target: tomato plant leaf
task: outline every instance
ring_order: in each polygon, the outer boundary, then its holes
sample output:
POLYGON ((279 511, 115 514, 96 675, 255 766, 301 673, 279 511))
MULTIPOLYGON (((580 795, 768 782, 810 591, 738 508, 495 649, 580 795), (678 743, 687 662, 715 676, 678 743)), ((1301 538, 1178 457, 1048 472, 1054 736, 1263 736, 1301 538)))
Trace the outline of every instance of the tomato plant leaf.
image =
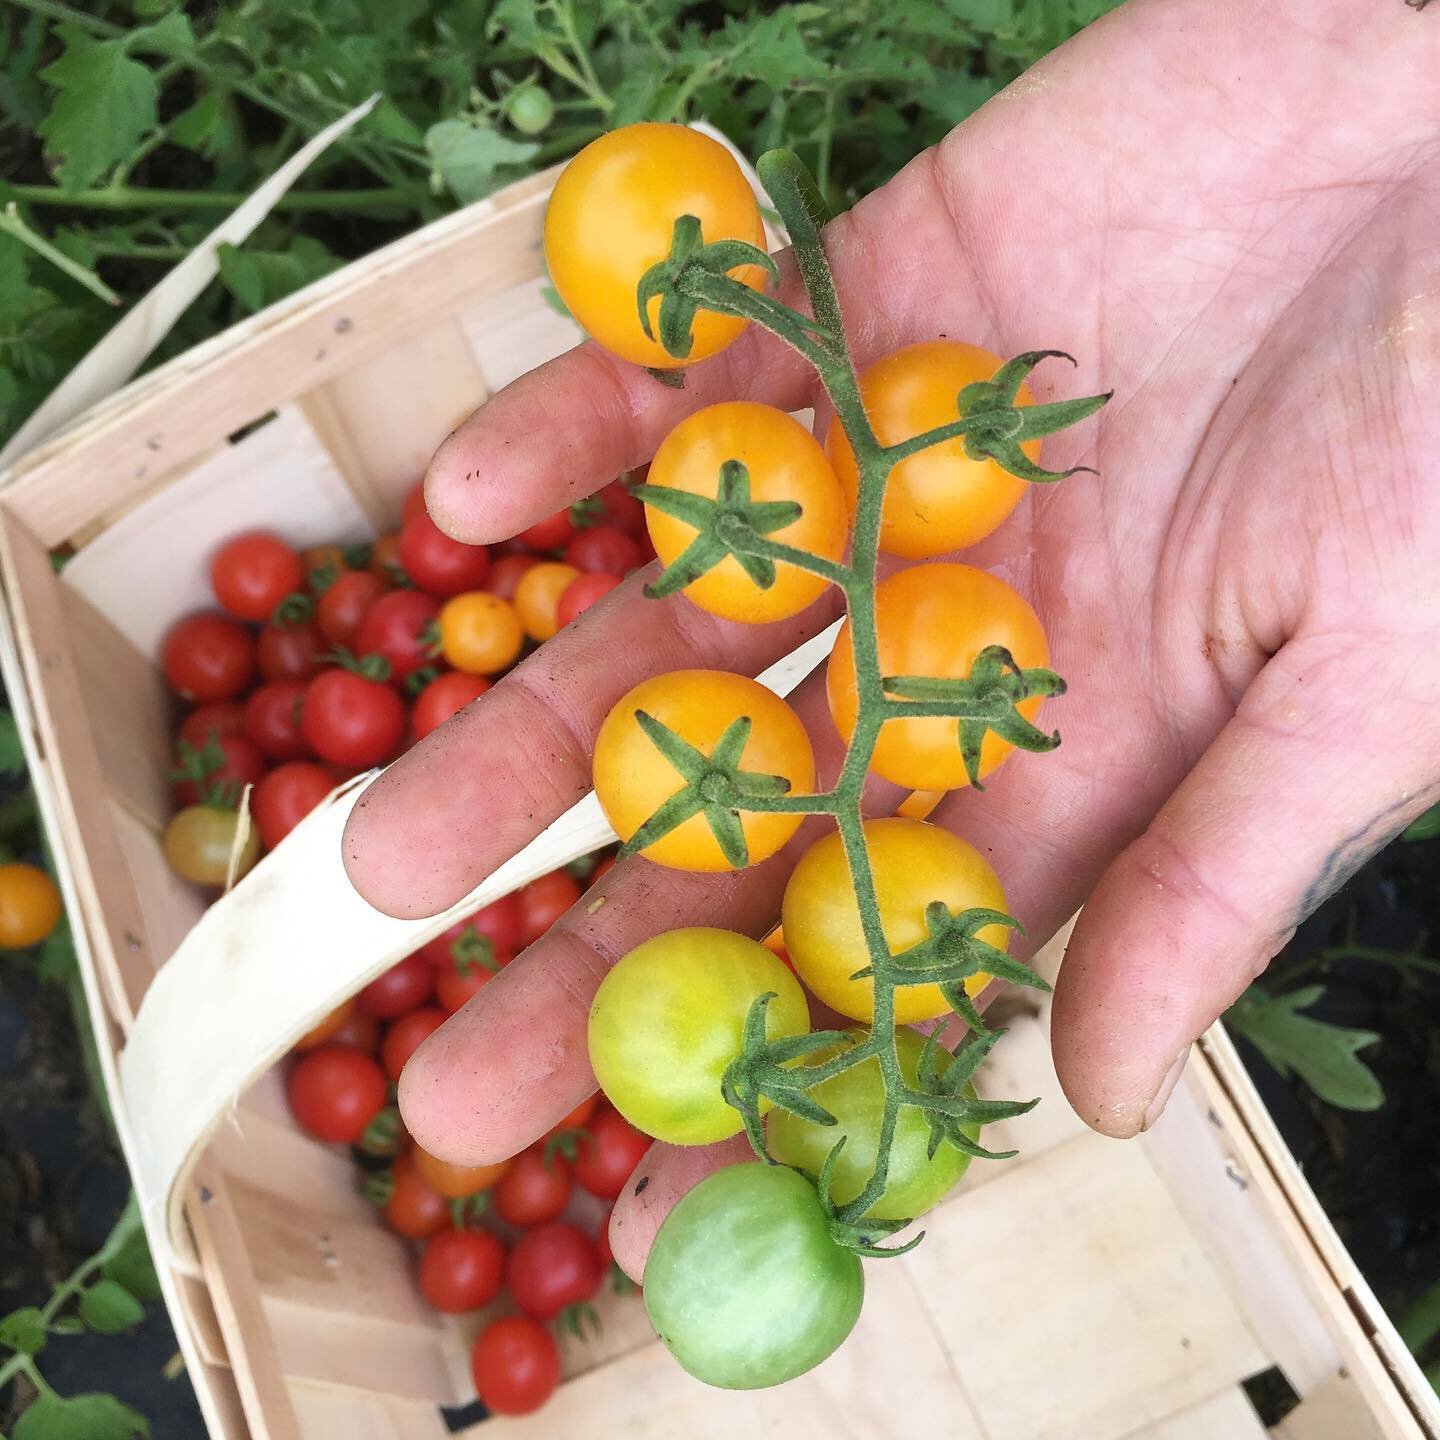
POLYGON ((11 1440, 147 1440, 151 1433, 149 1422, 143 1415, 110 1395, 96 1393, 62 1397, 50 1392, 41 1392, 15 1424, 11 1440))
POLYGON ((495 188, 497 177, 504 169, 523 166, 538 153, 540 146, 533 142, 512 140, 485 124, 457 118, 440 121, 429 128, 425 136, 425 145, 432 162, 432 184, 436 191, 447 188, 463 205, 482 198, 495 188))
POLYGON ((227 244, 220 245, 217 255, 222 282, 248 310, 257 311, 337 269, 341 262, 318 240, 303 235, 295 237, 283 250, 268 251, 243 249, 227 244))
POLYGON ((64 53, 40 74, 56 91, 48 114, 36 129, 49 151, 62 158, 57 174, 64 190, 80 191, 131 153, 138 142, 155 126, 157 118, 157 84, 152 71, 129 55, 122 40, 97 40, 76 24, 58 24, 55 32, 64 44, 64 53))
POLYGON ((40 1311, 37 1307, 23 1307, 12 1312, 0 1319, 0 1344, 12 1350, 33 1356, 44 1347, 46 1340, 46 1327, 40 1311))
POLYGON ((1375 1032, 1339 1026, 1298 1013, 1312 1007, 1324 996, 1325 986, 1311 985, 1275 997, 1252 985, 1224 1016, 1230 1029, 1253 1045, 1283 1079, 1295 1074, 1321 1099, 1341 1109, 1361 1111, 1377 1110, 1385 1101, 1381 1082, 1356 1053, 1380 1039, 1375 1032))
POLYGON ((80 1315, 91 1328, 100 1334, 117 1334, 129 1329, 143 1320, 144 1310, 140 1302, 122 1285, 114 1280, 102 1279, 82 1294, 79 1305, 80 1315))
POLYGON ((156 1300, 161 1293, 159 1280, 143 1229, 137 1229, 129 1233, 118 1250, 107 1258, 102 1267, 103 1276, 119 1284, 133 1296, 142 1301, 156 1300))
POLYGON ((12 776, 24 773, 26 766, 17 723, 11 710, 0 706, 0 772, 12 776))
POLYGON ((1417 841, 1430 839, 1440 835, 1440 804, 1437 804, 1417 818, 1403 833, 1402 838, 1408 841, 1417 841))

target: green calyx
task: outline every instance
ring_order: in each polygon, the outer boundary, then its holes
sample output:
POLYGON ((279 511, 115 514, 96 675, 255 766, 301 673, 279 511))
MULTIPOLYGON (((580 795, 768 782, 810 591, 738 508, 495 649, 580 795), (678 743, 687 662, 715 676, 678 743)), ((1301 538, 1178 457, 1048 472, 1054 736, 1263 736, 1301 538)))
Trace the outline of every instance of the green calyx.
POLYGON ((645 484, 635 487, 632 493, 645 504, 695 527, 698 535, 644 592, 650 598, 661 598, 682 589, 732 555, 752 581, 763 590, 775 585, 776 573, 775 561, 760 552, 764 537, 797 521, 803 513, 800 504, 790 501, 752 502, 748 469, 740 462, 731 458, 722 464, 715 498, 663 486, 645 484))
POLYGON ((977 656, 967 679, 950 679, 916 676, 884 677, 882 687, 893 698, 888 707, 894 716, 931 716, 958 719, 958 742, 971 787, 984 790, 979 777, 981 749, 986 732, 992 731, 1018 749, 1039 753, 1055 749, 1061 741, 1058 731, 1045 734, 1024 717, 1017 707, 1027 699, 1064 695, 1067 685, 1057 673, 1042 667, 1022 669, 1004 646, 989 646, 977 656))
POLYGON ((449 948, 457 974, 468 975, 478 968, 496 974, 501 967, 496 957, 493 941, 487 936, 480 934, 473 925, 467 925, 451 943, 449 948))
POLYGON ((765 1145, 761 1107, 762 1100, 819 1125, 835 1125, 835 1118, 807 1094, 819 1082, 818 1071, 830 1072, 833 1066, 811 1067, 798 1066, 798 1060, 836 1043, 848 1044, 852 1038, 844 1031, 820 1031, 768 1041, 765 1014, 776 994, 772 990, 755 998, 746 1016, 741 1054, 728 1066, 722 1078, 722 1092, 727 1102, 740 1112, 752 1147, 761 1158, 772 1160, 765 1145))
POLYGON ((659 341, 668 354, 682 360, 689 357, 693 343, 692 323, 703 302, 703 293, 697 282, 700 277, 724 278, 734 269, 752 265, 761 267, 773 278, 778 278, 778 266, 764 251, 743 241, 730 239, 705 243, 698 218, 686 214, 675 221, 669 256, 649 268, 642 277, 637 290, 637 306, 641 327, 647 339, 656 339, 649 315, 650 301, 660 297, 658 319, 659 341))
POLYGON ((828 1221, 831 1238, 842 1247, 867 1258, 880 1259, 896 1258, 911 1251, 923 1240, 925 1232, 921 1231, 907 1242, 894 1246, 883 1246, 878 1243, 879 1239, 891 1236, 908 1227, 914 1221, 906 1219, 851 1218, 856 1207, 854 1202, 842 1207, 836 1207, 831 1194, 833 1171, 847 1140, 842 1136, 828 1154, 816 1183, 819 1199, 828 1221))
POLYGON ((915 1089, 907 1097, 907 1102, 916 1106, 931 1126, 928 1154, 933 1158, 941 1145, 948 1143, 971 1157, 993 1160, 1011 1158, 1016 1151, 994 1152, 979 1145, 970 1133, 985 1124, 1025 1114, 1039 1102, 1036 1098, 1028 1101, 986 1101, 974 1095, 972 1081, 981 1064, 1005 1031, 991 1030, 964 1038, 950 1051, 940 1043, 935 1031, 929 1035, 918 1065, 915 1089), (941 1049, 952 1057, 952 1063, 941 1071, 935 1060, 941 1049))
POLYGON ((311 595, 301 592, 294 592, 283 599, 276 607, 272 616, 272 623, 281 629, 293 628, 310 619, 315 613, 315 602, 311 595))
POLYGON ((650 739, 686 783, 668 799, 619 850, 620 859, 643 850, 696 815, 702 815, 728 863, 739 870, 749 863, 748 848, 740 818, 742 810, 764 810, 763 800, 785 795, 790 783, 782 777, 741 770, 740 762, 753 725, 749 717, 739 717, 726 728, 708 756, 647 712, 637 710, 635 718, 650 739))

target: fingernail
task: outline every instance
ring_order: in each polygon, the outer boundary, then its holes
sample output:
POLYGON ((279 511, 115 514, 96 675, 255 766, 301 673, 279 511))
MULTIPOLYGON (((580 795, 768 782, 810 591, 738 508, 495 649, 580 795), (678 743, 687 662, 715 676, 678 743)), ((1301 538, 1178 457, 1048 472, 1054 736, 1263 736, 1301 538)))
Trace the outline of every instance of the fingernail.
POLYGON ((1145 1110, 1141 1130, 1146 1132, 1153 1126, 1163 1112, 1182 1074, 1192 1046, 1187 1045, 1174 1060, 1145 1110))

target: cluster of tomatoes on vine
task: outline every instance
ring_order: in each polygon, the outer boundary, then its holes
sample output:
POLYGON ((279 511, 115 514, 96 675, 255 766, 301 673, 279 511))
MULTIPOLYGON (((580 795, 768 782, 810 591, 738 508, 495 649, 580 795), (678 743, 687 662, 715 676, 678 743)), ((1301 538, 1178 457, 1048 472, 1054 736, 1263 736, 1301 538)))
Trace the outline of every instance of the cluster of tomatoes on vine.
MULTIPOLYGON (((542 1405, 559 1382, 560 1360, 551 1325, 585 1336, 597 1321, 590 1305, 608 1275, 616 1288, 631 1288, 609 1256, 608 1211, 650 1142, 609 1106, 589 1097, 549 1133, 510 1160, 468 1168, 440 1160, 408 1137, 394 1104, 394 1085, 411 1054, 465 998, 537 938, 582 895, 576 873, 562 869, 464 918, 358 992, 296 1043, 287 1078, 289 1104, 300 1127, 321 1141, 351 1147, 363 1186, 392 1231, 417 1243, 416 1275, 422 1295, 441 1313, 457 1315, 487 1312, 471 1349, 478 1394, 495 1413, 524 1414, 542 1405)), ((609 855, 575 866, 591 884, 609 868, 609 855)))
POLYGON ((970 1081, 994 1040, 972 1000, 992 978, 1044 984, 1005 952, 1015 923, 991 863, 959 835, 919 818, 942 792, 982 783, 1015 748, 1044 752, 1059 740, 1032 723, 1045 697, 1062 691, 1035 611, 1004 579, 947 557, 994 532, 1031 484, 1064 478, 1038 466, 1040 438, 1095 413, 1108 396, 1034 405, 1025 379, 1052 352, 1032 351, 1009 360, 946 336, 906 346, 854 373, 818 232, 818 196, 793 155, 763 157, 759 172, 792 236, 813 311, 798 313, 764 292, 776 270, 750 183, 722 145, 680 125, 635 125, 593 141, 559 177, 545 223, 549 271, 570 312, 605 349, 674 383, 677 369, 725 350, 754 322, 774 332, 814 364, 836 410, 822 444, 791 414, 752 400, 710 404, 685 417, 660 444, 639 493, 662 570, 646 593, 683 596, 710 614, 750 625, 791 619, 837 588, 848 611, 825 673, 829 715, 847 750, 844 768, 820 782, 808 732, 794 706, 745 674, 689 669, 648 678, 619 700, 600 728, 594 755, 595 792, 628 853, 687 871, 730 871, 776 859, 811 815, 836 823, 790 852, 780 920, 790 965, 748 935, 703 926, 670 930, 625 954, 600 984, 589 1019, 590 1060, 603 1092, 640 1130, 678 1146, 715 1143, 746 1129, 758 1159, 721 1168, 680 1199, 659 1230, 645 1270, 645 1301, 657 1332, 689 1372, 718 1386, 752 1388, 797 1376, 833 1352, 857 1321, 864 1290, 859 1256, 899 1253, 880 1243, 945 1198, 975 1155, 980 1124, 1021 1114, 1034 1102, 980 1101, 970 1081), (865 773, 913 795, 901 814, 863 818, 865 773), (903 1027, 959 1012, 972 1034, 952 1048, 903 1027), (812 1031, 806 991, 853 1026, 812 1031), (877 550, 914 564, 877 579, 877 550))
POLYGON ((569 623, 651 557, 640 505, 618 481, 596 496, 548 517, 501 546, 466 545, 448 538, 429 519, 418 483, 406 498, 400 529, 366 546, 323 545, 301 550, 270 533, 246 533, 226 542, 212 559, 211 583, 219 608, 182 618, 163 641, 162 664, 171 689, 190 706, 178 725, 175 781, 178 810, 165 835, 165 853, 176 872, 202 886, 224 885, 238 826, 237 803, 248 785, 253 826, 238 873, 275 846, 344 779, 394 758, 482 694, 530 648, 569 623))

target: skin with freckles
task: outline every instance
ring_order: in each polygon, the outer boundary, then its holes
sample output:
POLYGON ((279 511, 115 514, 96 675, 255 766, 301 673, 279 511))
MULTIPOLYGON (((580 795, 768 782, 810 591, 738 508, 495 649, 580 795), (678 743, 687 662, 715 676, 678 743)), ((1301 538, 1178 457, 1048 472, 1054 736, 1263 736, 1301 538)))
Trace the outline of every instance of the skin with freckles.
MULTIPOLYGON (((1080 357, 1078 374, 1052 360, 1034 374, 1035 400, 1115 389, 1099 418, 1046 442, 1043 464, 1099 469, 1026 495, 998 532, 963 556, 1019 589, 1039 615, 1070 694, 1041 713, 1065 738, 1055 754, 1011 756, 980 793, 952 791, 933 814, 991 859, 1034 947, 1085 900, 1054 997, 1053 1042, 1059 1078, 1080 1116, 1107 1135, 1132 1136, 1158 1115, 1178 1057, 1262 969, 1304 915, 1367 854, 1440 796, 1440 410, 1440 89, 1440 18, 1391 0, 1135 0, 1072 41, 828 229, 825 237, 859 364, 904 344, 950 335, 1004 354, 1055 346, 1080 357)), ((600 602, 374 784, 351 816, 344 861, 359 890, 390 914, 432 914, 457 899, 588 789, 588 754, 607 707, 640 678, 675 667, 717 666, 753 674, 830 619, 828 602, 774 626, 737 627, 674 600, 644 602, 638 576, 600 602)), ((764 933, 806 828, 786 852, 744 874, 708 878, 625 863, 563 921, 420 1047, 401 1082, 401 1107, 421 1143, 457 1161, 496 1160, 545 1131, 590 1089, 583 1017, 605 967, 656 930, 702 923, 764 933)), ((808 370, 776 341, 753 334, 692 370, 678 392, 586 345, 505 389, 443 445, 426 480, 427 503, 440 528, 471 542, 503 538, 646 459, 682 416, 717 399, 761 399, 791 410, 816 401, 808 370)), ((652 1149, 611 1224, 616 1253, 633 1275, 667 1206, 723 1157, 652 1149)), ((814 685, 795 702, 815 739, 822 780, 838 745, 814 685)))

